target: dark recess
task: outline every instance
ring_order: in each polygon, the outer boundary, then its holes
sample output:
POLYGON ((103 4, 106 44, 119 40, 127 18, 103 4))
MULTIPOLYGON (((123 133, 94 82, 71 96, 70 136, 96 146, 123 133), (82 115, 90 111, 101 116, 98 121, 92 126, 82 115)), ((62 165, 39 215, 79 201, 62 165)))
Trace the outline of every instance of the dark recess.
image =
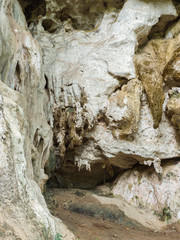
POLYGON ((33 22, 36 21, 39 15, 44 16, 46 15, 46 4, 45 0, 18 0, 21 6, 27 21, 28 25, 33 21, 33 22))

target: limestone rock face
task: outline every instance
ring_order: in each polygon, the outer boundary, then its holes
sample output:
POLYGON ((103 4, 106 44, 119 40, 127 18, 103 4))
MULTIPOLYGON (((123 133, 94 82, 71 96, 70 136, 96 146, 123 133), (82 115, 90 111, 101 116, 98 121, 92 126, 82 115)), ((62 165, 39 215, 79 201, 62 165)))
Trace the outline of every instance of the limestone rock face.
MULTIPOLYGON (((114 167, 121 169, 131 168, 135 163, 146 164, 153 164, 158 173, 162 173, 161 160, 180 157, 180 149, 176 130, 170 122, 166 113, 166 105, 169 100, 168 91, 173 87, 178 86, 178 39, 153 39, 148 41, 149 36, 155 38, 159 31, 165 30, 167 23, 177 17, 177 12, 171 1, 133 1, 129 0, 116 7, 108 2, 106 7, 102 3, 93 5, 88 0, 89 14, 83 14, 87 11, 80 0, 76 6, 72 6, 72 1, 66 2, 46 1, 46 13, 38 18, 38 22, 31 21, 30 28, 34 37, 39 43, 42 49, 45 78, 48 84, 49 98, 49 104, 48 117, 54 132, 54 143, 56 167, 54 173, 50 169, 51 175, 55 176, 60 185, 63 181, 73 186, 78 178, 87 183, 86 188, 91 183, 85 178, 79 178, 81 172, 84 176, 84 170, 89 171, 100 165, 114 175, 114 167), (64 14, 64 18, 58 16, 59 11, 64 14), (69 180, 72 173, 75 177, 73 181, 69 180), (173 58, 175 51, 177 58, 173 58), (73 11, 68 10, 70 5, 73 11), (77 166, 80 172, 76 172, 77 166)), ((96 177, 99 184, 98 172, 94 171, 96 177)), ((100 168, 99 173, 107 175, 100 168)))
POLYGON ((163 78, 162 73, 164 69, 166 62, 167 41, 162 42, 162 40, 156 40, 149 42, 145 48, 143 48, 142 53, 138 54, 135 61, 136 62, 138 75, 142 82, 147 95, 153 118, 154 122, 154 128, 158 127, 161 120, 163 108, 164 99, 163 84, 163 78))
POLYGON ((178 87, 180 86, 179 81, 179 56, 180 52, 179 50, 180 36, 178 35, 177 37, 173 39, 169 39, 167 47, 166 64, 166 65, 163 71, 163 77, 166 84, 167 85, 170 87, 178 87))
POLYGON ((140 81, 134 79, 134 80, 129 81, 126 85, 123 85, 122 89, 117 91, 109 97, 108 102, 107 110, 105 114, 109 122, 109 127, 115 127, 116 130, 113 132, 115 136, 115 137, 121 135, 131 135, 137 131, 138 123, 139 122, 141 99, 142 88, 141 83, 140 81))
POLYGON ((44 172, 44 165, 47 160, 52 141, 52 131, 47 121, 43 107, 46 100, 46 94, 44 88, 45 83, 41 79, 42 63, 41 56, 41 52, 38 44, 27 30, 27 26, 26 21, 18 1, 2 0, 0 6, 0 81, 0 157, 0 222, 2 239, 35 239, 33 240, 48 238, 53 240, 58 232, 62 232, 63 235, 67 235, 67 239, 75 239, 72 235, 61 222, 50 214, 41 191, 47 178, 44 172))
POLYGON ((29 236, 33 239, 41 239, 47 235, 49 239, 53 240, 57 232, 60 232, 64 235, 68 234, 68 239, 74 239, 63 224, 59 220, 52 217, 47 208, 46 204, 39 187, 33 178, 33 169, 31 159, 31 154, 29 146, 31 146, 31 142, 28 133, 28 120, 26 114, 26 100, 23 95, 9 88, 1 82, 0 85, 1 107, 0 116, 1 127, 0 140, 1 159, 0 166, 1 171, 0 178, 0 218, 1 232, 2 239, 17 239, 17 238, 29 240, 29 236))
MULTIPOLYGON (((169 209, 173 212, 174 219, 177 219, 179 210, 178 199, 178 187, 175 182, 179 175, 173 164, 161 166, 161 162, 174 158, 180 159, 180 149, 178 135, 180 110, 179 109, 179 47, 180 37, 178 29, 178 5, 169 0, 150 0, 104 1, 44 0, 40 1, 14 0, 1 0, 0 5, 0 154, 0 225, 3 226, 3 239, 30 239, 54 239, 57 232, 69 239, 75 238, 61 222, 51 216, 46 206, 42 193, 46 179, 57 179, 56 186, 79 186, 83 188, 89 188, 111 179, 123 170, 131 168, 136 164, 154 165, 153 179, 148 176, 150 169, 144 170, 143 177, 148 195, 152 195, 150 189, 160 189, 161 183, 156 174, 162 174, 162 192, 168 188, 167 177, 168 171, 172 166, 173 178, 169 178, 173 191, 169 193, 162 200, 160 195, 153 194, 148 203, 147 195, 140 197, 145 189, 143 184, 138 185, 132 169, 121 175, 113 192, 122 196, 129 202, 135 198, 135 192, 138 187, 139 193, 138 197, 145 208, 149 208, 161 212, 164 208, 169 209), (125 183, 128 177, 130 172, 129 180, 133 186, 131 195, 125 183), (11 230, 6 232, 6 225, 11 230), (155 203, 159 204, 156 210, 155 203)), ((132 204, 137 205, 137 201, 133 200, 132 204)))
MULTIPOLYGON (((141 92, 141 83, 135 80, 137 76, 134 61, 134 56, 138 46, 145 42, 153 26, 157 24, 160 17, 165 17, 170 20, 174 19, 177 15, 175 8, 171 1, 148 1, 133 1, 129 0, 124 3, 121 10, 114 11, 111 7, 105 13, 101 8, 102 18, 97 17, 94 28, 87 31, 89 24, 84 32, 81 27, 77 28, 68 19, 61 19, 61 24, 56 25, 56 29, 51 33, 43 25, 43 21, 48 18, 49 13, 38 18, 38 23, 32 22, 30 26, 34 37, 38 40, 43 52, 44 73, 48 82, 50 104, 49 111, 51 126, 55 126, 55 148, 58 154, 65 159, 60 162, 66 162, 66 151, 73 151, 72 161, 89 169, 93 163, 104 162, 104 156, 107 162, 113 159, 114 164, 126 168, 138 161, 142 161, 158 155, 159 158, 168 158, 180 155, 177 143, 174 139, 173 151, 169 147, 169 141, 165 140, 167 133, 163 130, 155 130, 152 126, 151 114, 147 106, 146 110, 142 107, 141 92), (148 141, 156 142, 152 148, 143 147, 148 141), (164 147, 159 144, 160 139, 164 139, 165 145, 164 147), (149 124, 147 129, 146 122, 147 116, 149 116, 149 124), (51 118, 54 111, 55 113, 54 123, 51 118), (148 133, 152 131, 152 139, 148 133), (88 154, 89 147, 92 153, 88 154), (103 133, 100 134, 102 128, 103 133), (162 137, 158 137, 159 133, 162 137), (157 136, 155 141, 154 136, 157 136)), ((149 48, 152 55, 151 59, 152 63, 149 67, 149 77, 139 76, 147 93, 154 121, 154 126, 157 127, 161 119, 164 99, 162 73, 166 61, 164 60, 166 51, 163 55, 159 53, 166 49, 166 45, 159 42, 153 42, 149 48), (155 61, 160 63, 156 66, 155 61)), ((52 9, 52 3, 46 1, 46 11, 51 8, 55 20, 58 8, 52 9)), ((140 54, 143 59, 141 76, 147 70, 145 56, 140 54)), ((173 127, 169 125, 165 118, 165 123, 172 135, 175 140, 175 133, 173 127)), ((83 12, 84 7, 81 2, 76 7, 76 14, 83 12)), ((53 0, 54 6, 60 6, 67 11, 69 5, 64 1, 65 7, 53 0)), ((74 9, 69 14, 69 18, 75 18, 75 14, 74 9)), ((95 12, 99 15, 99 7, 95 12)), ((91 14, 86 17, 92 18, 91 14)))
POLYGON ((135 168, 127 171, 119 177, 112 191, 115 196, 120 196, 130 203, 135 206, 140 206, 141 208, 150 209, 156 214, 161 221, 168 221, 180 218, 179 217, 180 211, 179 200, 180 202, 180 188, 179 184, 180 168, 179 160, 171 160, 171 162, 167 162, 163 164, 162 168, 163 170, 161 176, 156 173, 152 167, 148 168, 144 167, 135 168))
POLYGON ((176 90, 172 91, 172 94, 170 99, 167 104, 167 113, 169 116, 172 122, 177 128, 179 131, 180 129, 180 92, 179 94, 180 90, 180 89, 176 90))

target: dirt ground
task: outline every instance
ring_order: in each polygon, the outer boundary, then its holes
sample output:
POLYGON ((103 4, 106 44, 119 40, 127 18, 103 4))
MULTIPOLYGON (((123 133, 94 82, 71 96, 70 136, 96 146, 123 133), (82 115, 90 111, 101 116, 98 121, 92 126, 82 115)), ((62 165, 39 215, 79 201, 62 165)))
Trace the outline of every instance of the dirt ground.
POLYGON ((54 215, 62 220, 73 233, 77 236, 77 240, 180 240, 180 233, 177 232, 175 226, 172 226, 162 232, 155 232, 144 227, 135 222, 123 215, 121 211, 114 206, 103 206, 99 202, 92 198, 88 191, 76 190, 72 190, 52 189, 48 192, 47 201, 48 205, 51 211, 54 215))

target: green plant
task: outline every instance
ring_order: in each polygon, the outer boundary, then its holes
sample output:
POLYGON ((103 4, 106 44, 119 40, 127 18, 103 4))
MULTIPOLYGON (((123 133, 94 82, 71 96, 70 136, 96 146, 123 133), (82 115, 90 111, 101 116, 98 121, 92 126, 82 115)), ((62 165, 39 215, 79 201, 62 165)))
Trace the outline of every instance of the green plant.
POLYGON ((56 237, 55 235, 55 240, 62 240, 63 236, 59 233, 57 233, 56 237))
POLYGON ((166 221, 167 223, 169 219, 170 220, 172 216, 171 215, 171 211, 170 207, 166 207, 168 208, 163 208, 162 213, 160 215, 160 220, 162 221, 166 221))
POLYGON ((171 95, 171 97, 175 98, 179 98, 180 97, 180 93, 179 93, 175 91, 173 91, 171 95))

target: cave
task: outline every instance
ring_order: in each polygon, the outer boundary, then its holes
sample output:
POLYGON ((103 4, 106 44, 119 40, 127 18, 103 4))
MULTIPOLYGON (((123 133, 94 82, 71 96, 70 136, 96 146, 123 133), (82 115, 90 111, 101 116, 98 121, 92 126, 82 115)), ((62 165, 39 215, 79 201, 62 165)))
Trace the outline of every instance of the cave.
POLYGON ((106 0, 102 1, 86 0, 2 0, 0 4, 0 167, 0 238, 7 240, 93 240, 132 239, 145 240, 156 239, 160 240, 179 239, 180 223, 180 188, 179 184, 180 174, 180 58, 180 3, 175 0, 158 1, 152 0, 106 0))

